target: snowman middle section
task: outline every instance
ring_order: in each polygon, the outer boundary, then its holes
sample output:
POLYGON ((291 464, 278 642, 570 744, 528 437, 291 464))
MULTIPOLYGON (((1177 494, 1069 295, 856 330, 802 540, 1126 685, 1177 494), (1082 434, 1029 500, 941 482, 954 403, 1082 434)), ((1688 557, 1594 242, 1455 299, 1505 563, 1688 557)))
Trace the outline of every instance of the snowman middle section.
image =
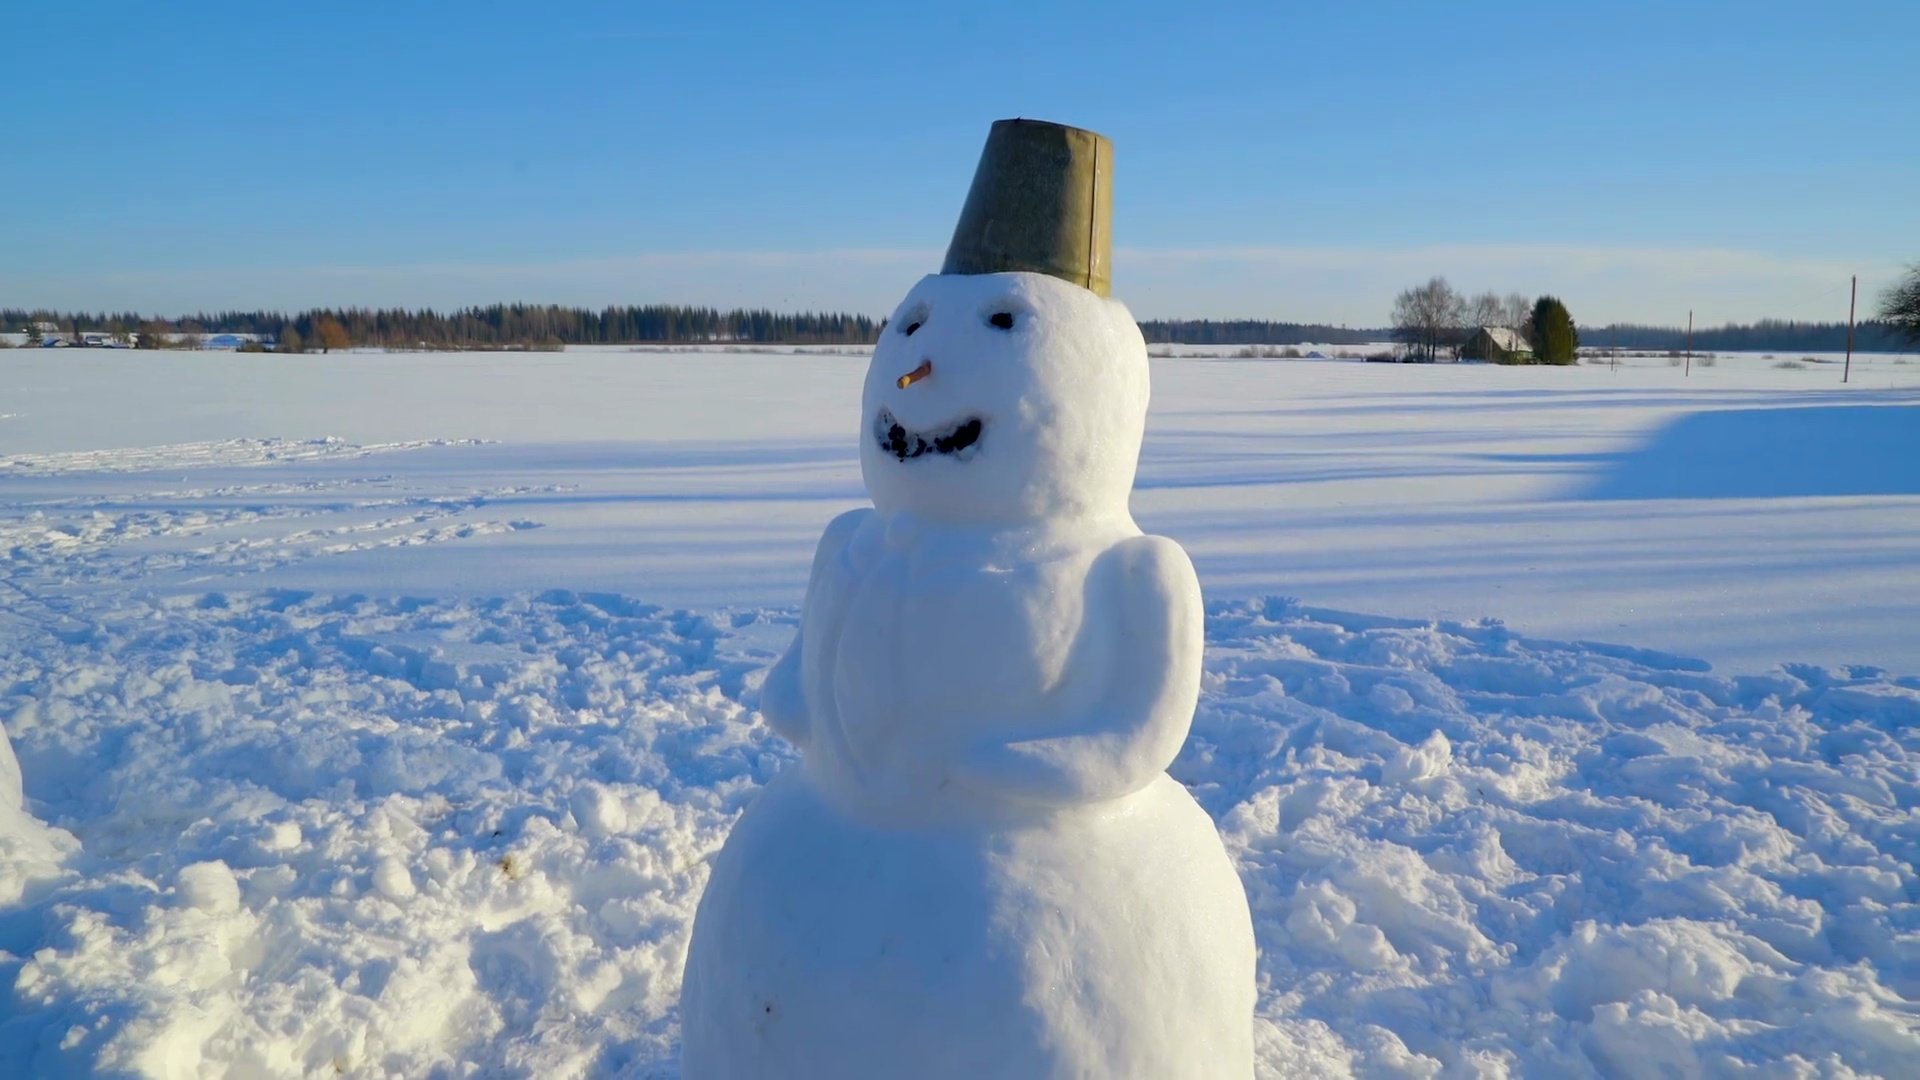
POLYGON ((1178 598, 1139 594, 1137 549, 1152 545, 1129 521, 1035 525, 1004 529, 930 522, 914 514, 855 511, 828 529, 805 611, 796 661, 771 679, 799 676, 807 723, 798 738, 823 785, 852 809, 910 818, 953 813, 1001 816, 1035 804, 1058 805, 1117 797, 1142 786, 1167 765, 1184 735, 1191 704, 1114 701, 1114 689, 1142 682, 1143 663, 1164 667, 1178 650, 1166 618, 1141 618, 1137 608, 1178 598))

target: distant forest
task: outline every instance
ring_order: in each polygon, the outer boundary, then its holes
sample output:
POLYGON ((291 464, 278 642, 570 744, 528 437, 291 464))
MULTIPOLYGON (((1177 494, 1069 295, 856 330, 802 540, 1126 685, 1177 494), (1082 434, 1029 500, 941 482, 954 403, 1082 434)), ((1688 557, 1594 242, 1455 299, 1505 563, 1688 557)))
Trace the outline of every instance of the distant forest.
MULTIPOLYGON (((1809 323, 1763 319, 1753 324, 1694 329, 1691 348, 1695 351, 1841 352, 1847 348, 1847 327, 1845 323, 1809 323)), ((1656 327, 1632 324, 1618 324, 1601 327, 1579 327, 1580 343, 1585 349, 1683 350, 1688 347, 1688 332, 1683 328, 1656 327)), ((1877 321, 1860 322, 1855 328, 1853 349, 1860 352, 1900 352, 1910 349, 1892 323, 1877 321)))
POLYGON ((129 313, 70 313, 0 309, 0 325, 9 330, 49 322, 69 334, 103 330, 153 335, 250 334, 310 349, 362 346, 430 349, 534 347, 579 344, 713 342, 765 342, 839 344, 872 342, 880 325, 871 317, 839 313, 778 313, 768 310, 732 310, 664 305, 609 307, 597 311, 553 305, 497 304, 442 313, 426 309, 315 309, 292 315, 270 311, 203 313, 168 320, 129 313))
POLYGON ((1201 345, 1287 345, 1313 343, 1334 344, 1361 344, 1391 340, 1391 331, 1386 329, 1352 329, 1319 324, 1305 324, 1256 320, 1144 320, 1139 325, 1147 342, 1201 345))
MULTIPOLYGON (((294 349, 367 347, 449 349, 547 348, 583 344, 710 343, 863 344, 874 342, 885 321, 862 315, 822 312, 785 313, 663 305, 621 306, 592 310, 554 305, 496 304, 443 313, 425 309, 315 309, 295 314, 267 311, 204 313, 178 318, 160 318, 130 313, 85 313, 0 309, 0 330, 13 331, 48 323, 69 336, 98 331, 137 334, 147 338, 226 333, 255 335, 294 349)), ((1145 320, 1139 324, 1147 342, 1204 345, 1360 344, 1392 340, 1392 330, 1257 320, 1145 320)), ((1836 352, 1846 348, 1846 324, 1762 320, 1755 323, 1695 329, 1691 344, 1695 351, 1836 352)), ((1619 324, 1578 329, 1584 349, 1679 350, 1688 347, 1685 328, 1619 324)), ((1856 351, 1901 351, 1906 348, 1892 324, 1867 320, 1855 328, 1856 351)))

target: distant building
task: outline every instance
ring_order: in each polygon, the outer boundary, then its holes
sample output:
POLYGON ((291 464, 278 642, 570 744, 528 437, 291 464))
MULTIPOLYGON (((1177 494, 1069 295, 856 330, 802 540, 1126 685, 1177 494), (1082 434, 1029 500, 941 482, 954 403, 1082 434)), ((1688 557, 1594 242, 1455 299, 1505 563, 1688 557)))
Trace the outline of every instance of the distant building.
POLYGON ((207 350, 235 351, 256 347, 263 349, 272 349, 278 344, 272 336, 253 333, 215 333, 202 336, 197 347, 207 350))
POLYGON ((11 345, 37 344, 44 348, 87 347, 124 348, 129 346, 124 334, 117 340, 113 330, 101 328, 76 329, 70 332, 54 322, 36 321, 19 333, 0 334, 11 345))
POLYGON ((1530 360, 1532 356, 1531 346, 1523 336, 1513 329, 1502 327, 1479 327, 1460 348, 1459 355, 1461 359, 1500 362, 1513 362, 1530 360))

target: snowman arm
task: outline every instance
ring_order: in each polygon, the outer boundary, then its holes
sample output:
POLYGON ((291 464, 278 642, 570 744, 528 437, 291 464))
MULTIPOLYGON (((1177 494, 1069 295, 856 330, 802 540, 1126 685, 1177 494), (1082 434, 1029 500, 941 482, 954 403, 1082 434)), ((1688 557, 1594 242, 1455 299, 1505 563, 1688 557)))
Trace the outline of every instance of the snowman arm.
POLYGON ((1204 613, 1197 577, 1183 549, 1164 537, 1142 536, 1123 541, 1101 559, 1112 566, 1105 583, 1119 591, 1107 689, 1091 714, 1061 726, 1059 733, 1027 736, 980 746, 968 759, 966 770, 973 784, 1004 795, 1057 805, 1114 799, 1140 789, 1167 768, 1184 742, 1197 700, 1202 666, 1204 613))
POLYGON ((801 664, 803 631, 797 631, 789 647, 769 671, 760 691, 760 710, 772 731, 803 749, 807 743, 808 725, 804 694, 802 687, 801 664))
POLYGON ((805 611, 813 609, 819 601, 818 594, 827 579, 826 570, 842 556, 852 536, 874 511, 868 508, 860 508, 840 514, 827 525, 816 548, 802 615, 802 630, 797 631, 786 651, 770 670, 762 686, 760 709, 769 726, 779 735, 803 749, 808 743, 810 728, 804 681, 804 637, 805 611))

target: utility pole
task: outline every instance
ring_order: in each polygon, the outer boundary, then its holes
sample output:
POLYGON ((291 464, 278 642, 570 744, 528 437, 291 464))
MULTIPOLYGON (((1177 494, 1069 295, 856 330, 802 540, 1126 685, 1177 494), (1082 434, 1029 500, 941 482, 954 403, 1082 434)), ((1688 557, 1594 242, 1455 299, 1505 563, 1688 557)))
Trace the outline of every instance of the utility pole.
POLYGON ((1693 312, 1689 310, 1686 353, 1686 364, 1683 376, 1690 377, 1691 356, 1693 349, 1693 312))
POLYGON ((1857 300, 1857 275, 1853 275, 1850 294, 1849 316, 1846 361, 1843 371, 1843 385, 1847 382, 1850 375, 1851 356, 1854 343, 1855 311, 1857 300))

